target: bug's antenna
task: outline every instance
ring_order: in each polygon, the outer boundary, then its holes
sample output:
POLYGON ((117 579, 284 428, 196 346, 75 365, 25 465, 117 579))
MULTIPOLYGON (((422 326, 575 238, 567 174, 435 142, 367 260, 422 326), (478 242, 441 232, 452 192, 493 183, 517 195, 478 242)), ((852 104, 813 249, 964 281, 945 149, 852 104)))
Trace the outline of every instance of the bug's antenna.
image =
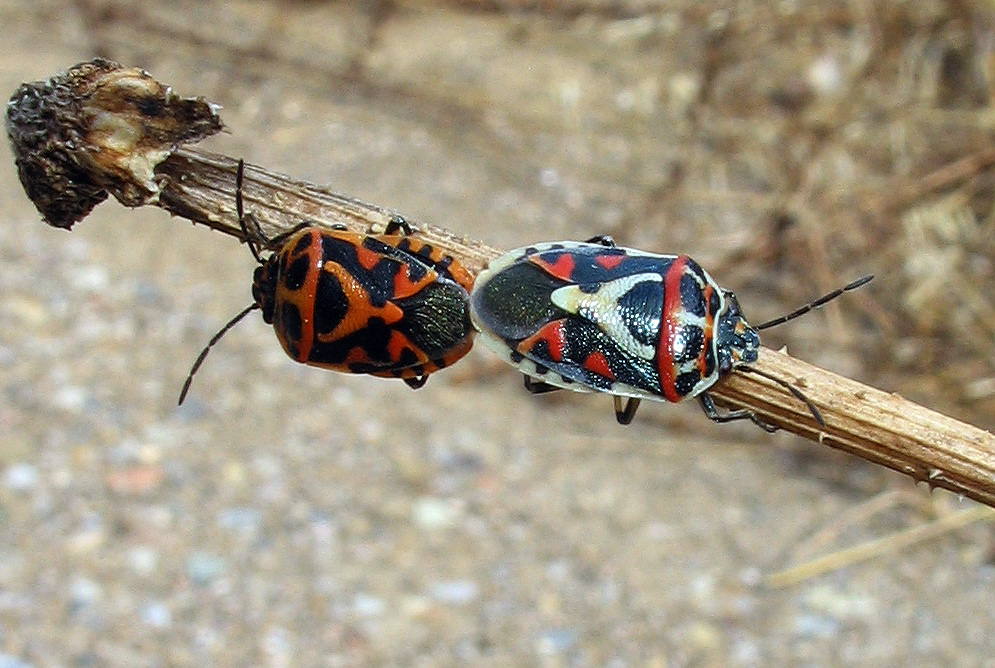
MULTIPOLYGON (((236 176, 236 211, 240 226, 249 249, 256 261, 261 264, 264 263, 260 256, 255 243, 249 233, 246 223, 246 218, 252 216, 244 214, 243 196, 244 159, 239 159, 236 176)), ((256 225, 258 231, 258 223, 256 225)))
POLYGON ((201 352, 195 361, 184 383, 179 396, 178 405, 182 405, 188 392, 195 374, 199 369, 211 349, 231 328, 252 311, 260 308, 259 304, 255 303, 244 309, 220 329, 211 339, 201 352))
MULTIPOLYGON (((768 373, 749 366, 736 366, 736 370, 752 373, 772 381, 789 390, 794 396, 807 405, 810 411, 821 427, 827 427, 820 413, 814 404, 796 387, 784 380, 768 373)), ((870 276, 865 278, 870 281, 870 276)))
POLYGON ((807 304, 788 314, 765 322, 753 328, 757 330, 761 330, 785 323, 821 306, 847 292, 860 287, 870 282, 875 277, 872 275, 867 275, 829 293, 807 304))

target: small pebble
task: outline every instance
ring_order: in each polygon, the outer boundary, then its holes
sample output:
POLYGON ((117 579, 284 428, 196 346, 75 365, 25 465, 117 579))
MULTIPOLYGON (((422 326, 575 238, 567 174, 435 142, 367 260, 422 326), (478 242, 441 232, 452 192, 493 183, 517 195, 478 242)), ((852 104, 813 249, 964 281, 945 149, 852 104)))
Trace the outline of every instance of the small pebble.
POLYGON ((475 582, 466 580, 455 580, 453 581, 446 581, 437 583, 431 587, 430 594, 436 600, 442 603, 457 605, 465 605, 470 603, 476 599, 478 594, 478 587, 475 582))
POLYGON ((463 512, 462 504, 457 500, 426 496, 418 499, 415 503, 413 509, 413 517, 416 524, 420 527, 427 530, 436 530, 450 527, 460 518, 463 512))
POLYGON ((84 554, 92 552, 103 544, 107 536, 107 531, 103 518, 99 515, 92 514, 84 517, 80 528, 67 537, 67 549, 74 554, 84 554))
POLYGON ((553 656, 564 653, 573 647, 577 639, 577 631, 567 628, 560 629, 554 629, 544 632, 539 638, 537 642, 537 651, 541 654, 547 656, 553 656))
POLYGON ((165 629, 171 626, 172 618, 171 611, 165 603, 157 601, 144 606, 141 611, 141 618, 145 624, 156 629, 165 629))
POLYGON ((39 478, 39 474, 37 469, 34 465, 26 463, 16 463, 9 466, 6 470, 3 477, 4 485, 13 491, 18 492, 26 492, 32 490, 37 486, 39 478))
POLYGON ((106 289, 110 279, 108 270, 103 265, 84 265, 76 268, 73 274, 72 286, 78 290, 92 292, 100 292, 106 289))
POLYGON ((421 617, 427 614, 432 608, 432 604, 428 598, 418 595, 405 597, 402 607, 406 615, 413 617, 421 617))
POLYGON ((195 552, 188 557, 187 562, 187 569, 188 575, 195 584, 203 586, 208 585, 223 574, 225 570, 225 564, 224 560, 213 554, 205 552, 195 552))
POLYGON ((54 393, 52 397, 52 401, 55 406, 64 410, 70 413, 80 413, 85 406, 88 396, 88 390, 84 387, 73 385, 62 385, 54 393))
POLYGON ((105 479, 108 489, 117 494, 124 496, 144 496, 155 492, 161 485, 165 478, 165 469, 159 465, 141 465, 125 466, 108 472, 105 479))
POLYGON ((353 611, 358 615, 364 617, 373 617, 381 615, 385 608, 385 604, 382 599, 370 594, 364 593, 357 593, 353 600, 353 611))
POLYGON ((835 636, 839 633, 841 626, 839 621, 827 615, 814 613, 801 613, 796 616, 794 624, 794 630, 797 635, 803 638, 831 638, 835 636))
POLYGON ((7 654, 0 654, 0 668, 33 668, 34 665, 18 657, 7 654))
POLYGON ((151 575, 155 570, 158 564, 159 559, 158 552, 153 548, 146 546, 138 546, 131 549, 128 553, 128 562, 133 572, 140 576, 147 577, 151 575))
POLYGON ((69 596, 71 606, 75 609, 83 608, 93 604, 101 598, 102 594, 102 590, 99 583, 89 578, 83 577, 76 577, 70 585, 69 596))
POLYGON ((270 658, 270 666, 283 666, 290 665, 289 658, 292 648, 292 638, 290 632, 286 629, 282 627, 274 627, 269 630, 264 637, 262 645, 265 652, 270 658))
POLYGON ((217 521, 218 525, 222 528, 248 534, 256 532, 260 526, 261 518, 259 511, 251 507, 239 507, 225 510, 219 513, 217 521))

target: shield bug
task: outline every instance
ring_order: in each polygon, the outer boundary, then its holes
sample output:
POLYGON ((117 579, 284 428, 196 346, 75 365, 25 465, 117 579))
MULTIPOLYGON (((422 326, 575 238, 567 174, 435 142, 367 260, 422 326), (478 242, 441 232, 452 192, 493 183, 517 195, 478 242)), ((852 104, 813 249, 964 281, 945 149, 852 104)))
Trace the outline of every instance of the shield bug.
POLYGON ((236 182, 236 210, 248 247, 260 266, 254 272, 252 291, 253 301, 214 335, 195 361, 180 393, 179 404, 183 403, 193 378, 211 349, 237 322, 258 308, 265 322, 272 325, 285 352, 297 362, 337 371, 403 379, 413 389, 422 387, 431 373, 460 359, 471 349, 473 332, 468 315, 468 296, 474 277, 449 255, 413 237, 409 225, 397 215, 389 222, 383 234, 359 234, 340 229, 328 229, 304 223, 272 239, 267 239, 250 213, 244 213, 242 189, 244 165, 240 160, 236 182), (273 251, 268 257, 260 255, 267 250, 273 251), (251 234, 246 223, 253 223, 251 234))
POLYGON ((686 255, 661 255, 616 246, 610 237, 599 236, 585 242, 547 242, 514 250, 493 261, 478 277, 470 296, 471 318, 485 345, 524 373, 526 388, 535 393, 564 388, 582 392, 602 392, 614 395, 616 419, 623 425, 631 422, 641 399, 676 402, 696 397, 708 417, 720 423, 747 418, 770 432, 776 429, 746 409, 720 413, 708 391, 720 378, 736 369, 761 375, 783 386, 805 403, 818 423, 825 425, 816 407, 795 386, 749 366, 758 359, 760 330, 789 321, 873 279, 865 276, 782 317, 754 326, 748 324, 733 293, 720 287, 700 265, 686 255))

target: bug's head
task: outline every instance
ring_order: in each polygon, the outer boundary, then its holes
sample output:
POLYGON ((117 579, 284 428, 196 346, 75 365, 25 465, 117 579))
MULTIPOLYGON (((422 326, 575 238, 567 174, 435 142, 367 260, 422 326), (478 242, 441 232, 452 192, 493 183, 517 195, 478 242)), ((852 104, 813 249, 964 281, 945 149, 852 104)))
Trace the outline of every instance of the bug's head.
POLYGON ((724 291, 725 309, 717 316, 717 325, 715 337, 715 345, 717 353, 719 374, 724 375, 729 373, 736 367, 752 363, 757 360, 760 344, 760 340, 757 330, 748 323, 742 313, 738 301, 733 293, 729 291, 724 291))
POLYGON ((252 296, 255 303, 261 310, 264 321, 268 324, 273 324, 278 274, 278 255, 275 254, 256 268, 253 275, 252 296))

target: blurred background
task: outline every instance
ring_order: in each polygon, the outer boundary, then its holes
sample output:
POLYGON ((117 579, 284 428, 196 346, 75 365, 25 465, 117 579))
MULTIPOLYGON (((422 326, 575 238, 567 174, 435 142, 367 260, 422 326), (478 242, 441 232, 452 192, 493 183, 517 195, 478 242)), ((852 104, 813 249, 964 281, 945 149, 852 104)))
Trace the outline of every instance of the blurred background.
MULTIPOLYGON (((607 396, 526 394, 516 373, 480 348, 415 393, 401 382, 335 374, 292 363, 259 317, 247 318, 212 351, 181 410, 175 400, 192 361, 213 333, 249 301, 253 260, 244 246, 149 207, 132 211, 107 201, 70 233, 45 227, 19 185, 8 147, 0 180, 0 666, 308 665, 805 666, 986 665, 995 653, 993 529, 982 521, 897 550, 884 543, 868 561, 784 581, 769 578, 788 567, 972 510, 974 504, 796 437, 707 421, 696 405, 644 404, 630 428, 616 425, 607 396)), ((992 195, 995 185, 995 9, 990 2, 753 2, 597 1, 145 2, 0 0, 0 91, 48 76, 97 55, 145 68, 180 94, 218 102, 228 129, 205 147, 330 187, 500 247, 610 233, 623 245, 693 256, 761 322, 867 272, 878 275, 873 285, 764 336, 765 344, 991 430, 995 425, 995 242, 992 195)))

